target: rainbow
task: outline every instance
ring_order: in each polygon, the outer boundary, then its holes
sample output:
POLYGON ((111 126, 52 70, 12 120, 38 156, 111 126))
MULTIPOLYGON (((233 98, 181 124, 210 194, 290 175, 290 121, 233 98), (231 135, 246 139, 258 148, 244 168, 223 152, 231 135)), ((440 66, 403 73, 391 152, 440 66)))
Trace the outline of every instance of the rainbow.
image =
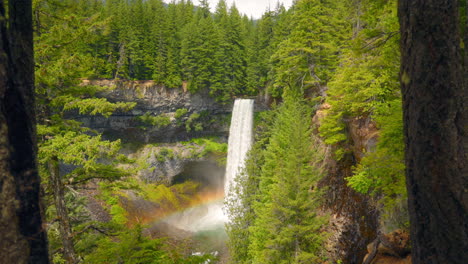
POLYGON ((193 232, 215 229, 223 226, 227 219, 223 211, 224 193, 220 192, 203 193, 199 195, 198 199, 193 200, 190 206, 169 213, 153 219, 152 223, 154 224, 165 223, 182 230, 193 232))

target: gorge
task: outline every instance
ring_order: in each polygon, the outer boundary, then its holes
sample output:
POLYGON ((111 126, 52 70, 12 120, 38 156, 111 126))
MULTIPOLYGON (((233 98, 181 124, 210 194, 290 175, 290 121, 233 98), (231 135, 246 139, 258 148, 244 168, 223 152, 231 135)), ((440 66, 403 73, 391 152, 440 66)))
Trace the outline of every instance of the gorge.
MULTIPOLYGON (((165 3, 161 0, 98 1, 90 0, 41 1, 34 3, 35 42, 38 161, 43 190, 44 212, 51 257, 55 263, 157 263, 163 264, 220 262, 248 264, 255 263, 362 263, 366 254, 377 255, 365 249, 374 240, 370 249, 383 245, 388 239, 381 235, 399 229, 395 238, 404 237, 409 227, 405 177, 402 99, 399 82, 400 52, 396 0, 375 1, 361 0, 334 1, 297 0, 288 10, 280 4, 266 11, 260 20, 252 20, 222 0, 212 10, 206 0, 196 7, 191 0, 179 0, 165 3), (222 213, 223 197, 228 197, 227 215, 222 213), (237 149, 230 146, 231 141, 241 143, 237 149), (227 247, 217 247, 227 241, 227 247)), ((398 257, 405 259, 409 253, 406 247, 398 257)))
MULTIPOLYGON (((224 192, 224 196, 219 199, 203 204, 188 208, 181 212, 178 212, 164 219, 167 224, 183 230, 195 233, 195 235, 200 232, 213 232, 224 233, 224 225, 228 220, 228 216, 224 208, 224 198, 228 193, 231 187, 235 185, 236 177, 240 176, 244 166, 244 161, 252 143, 254 99, 236 99, 233 108, 229 136, 228 153, 226 167, 226 171, 224 175, 224 188, 218 189, 217 192, 224 192)), ((207 179, 210 181, 219 181, 219 179, 207 179)), ((219 175, 213 175, 210 177, 219 177, 219 175)))
MULTIPOLYGON (((124 115, 117 113, 102 123, 91 117, 77 115, 76 119, 102 132, 104 136, 113 139, 119 138, 125 143, 122 151, 131 157, 140 157, 150 164, 150 168, 139 171, 139 177, 149 183, 181 184, 187 181, 197 181, 202 187, 201 192, 202 198, 196 198, 193 202, 154 217, 151 212, 160 209, 132 209, 140 212, 142 218, 149 217, 144 223, 157 222, 155 230, 180 238, 194 238, 202 246, 197 249, 206 252, 225 252, 224 244, 227 238, 224 229, 224 223, 229 220, 223 211, 223 197, 233 184, 235 175, 239 173, 239 163, 245 159, 247 151, 253 141, 254 126, 253 122, 254 112, 260 113, 268 109, 265 98, 255 98, 259 102, 254 108, 253 99, 236 99, 232 105, 221 105, 207 97, 203 98, 177 89, 168 90, 150 83, 121 82, 117 84, 115 90, 102 94, 112 101, 131 101, 135 93, 141 93, 136 106, 131 112, 124 115), (187 131, 183 123, 178 125, 174 119, 168 127, 149 126, 147 130, 137 125, 138 117, 149 111, 153 116, 164 115, 172 116, 180 108, 189 109, 186 118, 195 112, 208 111, 211 116, 231 116, 231 120, 220 126, 203 126, 203 131, 187 131), (225 171, 215 160, 219 158, 210 154, 200 156, 206 146, 193 147, 192 143, 180 143, 180 139, 196 138, 201 135, 218 136, 222 142, 228 141, 227 151, 222 154, 227 160, 225 171), (151 153, 158 153, 168 148, 175 155, 163 156, 151 153), (142 141, 136 147, 131 143, 142 141), (147 217, 142 210, 149 210, 147 217)), ((354 263, 365 255, 365 246, 373 240, 376 224, 376 215, 372 214, 365 218, 361 217, 371 206, 364 197, 350 190, 343 179, 349 175, 351 163, 328 163, 328 172, 322 183, 331 188, 324 196, 332 218, 330 228, 331 236, 327 246, 328 254, 334 258, 349 259, 350 263, 354 263)), ((366 123, 356 124, 356 131, 352 134, 356 139, 356 144, 371 148, 374 141, 367 136, 372 133, 363 132, 370 128, 366 123)), ((315 123, 320 123, 321 109, 314 119, 315 123)), ((135 200, 134 205, 126 208, 138 207, 139 201, 135 200)), ((101 81, 100 85, 109 84, 101 81)))

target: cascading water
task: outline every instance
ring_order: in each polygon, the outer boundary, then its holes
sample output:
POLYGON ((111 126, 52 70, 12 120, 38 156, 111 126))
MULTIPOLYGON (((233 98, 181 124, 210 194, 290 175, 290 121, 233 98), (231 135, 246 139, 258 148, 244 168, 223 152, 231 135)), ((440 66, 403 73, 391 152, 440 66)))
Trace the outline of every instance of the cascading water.
MULTIPOLYGON (((251 147, 253 139, 253 123, 254 99, 237 99, 234 104, 229 134, 227 163, 224 180, 224 198, 223 195, 223 190, 215 190, 214 199, 206 199, 204 203, 173 214, 161 220, 162 228, 167 229, 166 232, 176 234, 179 236, 184 234, 192 240, 195 245, 193 255, 202 255, 207 252, 222 259, 227 257, 226 248, 227 235, 225 229, 225 225, 228 221, 228 217, 223 210, 224 199, 237 201, 238 192, 232 192, 231 188, 235 185, 235 181, 244 167, 247 153, 251 147), (183 230, 189 232, 179 232, 183 230)), ((210 179, 220 175, 212 174, 208 170, 204 176, 210 179)))
MULTIPOLYGON (((234 104, 229 135, 227 164, 224 182, 224 193, 226 197, 234 183, 236 177, 244 166, 246 156, 252 144, 254 99, 237 99, 234 104)), ((165 219, 167 223, 178 228, 195 233, 216 230, 224 230, 224 225, 227 221, 227 217, 223 211, 223 202, 222 199, 187 209, 182 212, 173 215, 165 219)), ((234 192, 230 196, 235 197, 234 192)))
MULTIPOLYGON (((225 177, 225 184, 224 191, 226 197, 235 181, 236 176, 241 172, 244 167, 246 156, 251 147, 253 139, 252 137, 253 131, 253 121, 254 99, 237 99, 234 104, 231 121, 228 145, 228 153, 225 177)), ((235 196, 235 192, 229 195, 235 196)))

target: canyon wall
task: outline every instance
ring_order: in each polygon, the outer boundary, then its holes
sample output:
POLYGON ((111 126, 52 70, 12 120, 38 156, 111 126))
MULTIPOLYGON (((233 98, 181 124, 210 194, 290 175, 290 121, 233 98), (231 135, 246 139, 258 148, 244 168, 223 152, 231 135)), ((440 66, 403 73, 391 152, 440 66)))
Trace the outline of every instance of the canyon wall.
MULTIPOLYGON (((327 241, 326 248, 329 258, 334 263, 361 264, 367 252, 367 245, 376 238, 379 227, 379 216, 378 211, 370 196, 358 193, 349 187, 345 178, 352 176, 353 167, 361 160, 365 152, 371 151, 376 145, 378 133, 375 124, 368 119, 352 119, 347 121, 346 128, 348 138, 348 142, 346 147, 348 151, 341 159, 337 160, 333 154, 336 149, 330 146, 323 146, 327 149, 324 159, 326 173, 320 184, 326 189, 325 202, 325 211, 331 215, 330 223, 327 229, 330 235, 327 241)), ((327 104, 322 104, 312 120, 318 127, 327 110, 330 106, 327 104)))
MULTIPOLYGON (((188 147, 179 142, 201 137, 212 136, 227 142, 232 107, 232 103, 220 104, 204 92, 193 94, 181 88, 171 89, 160 86, 151 81, 122 81, 96 80, 92 81, 84 81, 84 85, 95 85, 114 88, 99 95, 113 102, 136 102, 135 108, 128 112, 117 112, 110 117, 79 115, 75 113, 68 113, 81 123, 102 133, 105 139, 121 139, 124 146, 124 153, 133 157, 146 159, 150 166, 140 172, 140 178, 147 182, 156 182, 173 183, 190 179, 191 175, 204 175, 204 168, 222 174, 223 168, 218 166, 211 157, 199 155, 204 151, 197 146, 188 147), (163 116, 171 122, 164 126, 145 123, 140 118, 144 116, 163 116), (162 149, 171 149, 171 155, 162 157, 162 149), (176 114, 184 109, 186 113, 181 116, 176 114)), ((378 225, 378 212, 368 196, 357 193, 347 186, 345 178, 351 176, 353 167, 362 157, 365 152, 374 148, 377 140, 377 130, 374 124, 365 119, 350 120, 347 125, 350 152, 337 162, 333 157, 333 148, 325 146, 329 150, 325 156, 326 174, 321 184, 327 188, 325 210, 332 216, 328 229, 330 233, 326 247, 330 261, 345 263, 361 263, 366 253, 366 246, 374 240, 377 235, 378 225)), ((255 103, 255 111, 268 110, 268 98, 257 96, 255 103)), ((319 125, 325 109, 330 106, 322 105, 314 118, 314 123, 319 125)))
POLYGON ((192 94, 181 89, 170 89, 156 84, 152 81, 93 80, 83 82, 84 85, 95 85, 113 88, 99 94, 112 102, 135 102, 136 106, 132 110, 125 112, 116 112, 109 118, 101 116, 79 115, 72 113, 73 118, 83 123, 83 125, 97 130, 102 133, 105 138, 114 140, 120 138, 123 142, 144 143, 176 142, 196 137, 211 136, 227 136, 229 115, 231 110, 231 104, 224 105, 217 102, 206 94, 200 93, 192 94), (140 120, 144 115, 152 117, 162 116, 171 122, 168 124, 150 124, 140 120), (176 118, 176 110, 187 112, 183 116, 176 118))

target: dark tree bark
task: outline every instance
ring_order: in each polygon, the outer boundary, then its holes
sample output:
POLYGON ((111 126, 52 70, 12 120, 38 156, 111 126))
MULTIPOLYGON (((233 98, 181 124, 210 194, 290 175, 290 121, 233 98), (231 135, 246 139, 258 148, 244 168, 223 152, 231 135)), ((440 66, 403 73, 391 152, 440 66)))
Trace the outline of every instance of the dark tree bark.
POLYGON ((462 64, 460 26, 458 7, 459 1, 455 0, 399 0, 399 16, 401 28, 401 83, 403 98, 405 143, 406 147, 406 173, 410 215, 413 263, 418 264, 444 263, 463 264, 468 260, 468 172, 466 148, 467 144, 466 91, 462 64))
POLYGON ((8 13, 6 15, 5 2, 0 0, 0 235, 0 262, 5 263, 49 263, 47 249, 46 233, 43 227, 40 199, 40 181, 37 169, 36 158, 36 146, 34 100, 34 69, 33 50, 32 11, 31 0, 22 0, 8 1, 8 13))
POLYGON ((65 195, 64 186, 60 174, 59 163, 58 158, 54 158, 48 162, 48 168, 50 177, 50 181, 53 189, 54 195, 54 202, 59 223, 59 231, 63 247, 64 256, 67 262, 71 264, 79 263, 77 256, 75 252, 70 221, 67 208, 65 202, 65 195))

